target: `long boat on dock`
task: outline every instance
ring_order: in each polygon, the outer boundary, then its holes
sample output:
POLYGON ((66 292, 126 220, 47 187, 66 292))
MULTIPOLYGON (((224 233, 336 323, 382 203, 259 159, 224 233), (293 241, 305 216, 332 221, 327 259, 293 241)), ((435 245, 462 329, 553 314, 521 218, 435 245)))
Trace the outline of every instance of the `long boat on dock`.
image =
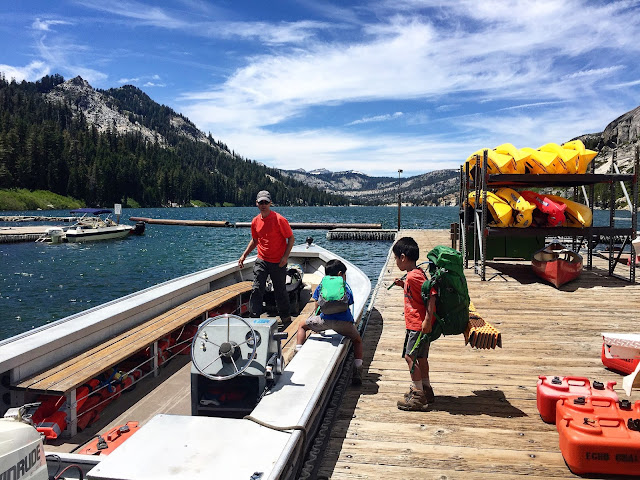
MULTIPOLYGON (((260 318, 246 318, 255 257, 246 260, 242 269, 234 262, 181 277, 107 303, 0 342, 0 398, 9 418, 0 419, 0 432, 17 431, 16 423, 33 433, 34 427, 23 422, 31 420, 49 439, 42 455, 32 458, 44 462, 45 454, 50 477, 68 467, 63 478, 77 478, 80 470, 85 479, 236 478, 285 479, 299 478, 300 468, 349 351, 349 341, 331 331, 311 335, 300 351, 295 353, 297 327, 315 310, 311 294, 322 278, 327 261, 340 258, 346 266, 347 281, 354 293, 353 315, 357 322, 362 318, 371 288, 369 278, 356 266, 309 241, 294 247, 290 255, 287 287, 294 312, 291 324, 279 332, 278 322, 270 313, 272 301, 265 297, 267 313, 260 318), (111 434, 118 425, 131 426, 137 421, 141 426, 111 453, 108 449, 111 434), (97 435, 107 446, 101 455, 82 454, 80 448, 97 435)), ((17 468, 0 449, 0 468, 17 468)))

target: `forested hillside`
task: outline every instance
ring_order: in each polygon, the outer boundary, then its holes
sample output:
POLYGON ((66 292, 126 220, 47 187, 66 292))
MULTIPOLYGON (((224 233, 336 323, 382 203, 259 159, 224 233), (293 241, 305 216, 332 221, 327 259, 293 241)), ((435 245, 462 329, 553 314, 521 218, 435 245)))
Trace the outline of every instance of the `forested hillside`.
POLYGON ((140 133, 123 133, 107 125, 98 126, 86 118, 81 107, 82 98, 66 98, 62 101, 47 100, 44 96, 58 90, 65 79, 55 74, 34 83, 28 82, 16 83, 0 78, 0 188, 25 188, 31 190, 45 190, 83 200, 87 205, 106 206, 116 203, 128 203, 129 198, 142 206, 188 205, 193 200, 214 204, 254 205, 257 190, 269 188, 276 204, 296 205, 347 204, 346 198, 326 193, 285 176, 279 171, 245 159, 229 151, 226 145, 202 134, 192 123, 166 106, 159 105, 137 88, 130 86, 101 92, 114 110, 129 117, 129 121, 141 125, 157 133, 154 142, 140 133))

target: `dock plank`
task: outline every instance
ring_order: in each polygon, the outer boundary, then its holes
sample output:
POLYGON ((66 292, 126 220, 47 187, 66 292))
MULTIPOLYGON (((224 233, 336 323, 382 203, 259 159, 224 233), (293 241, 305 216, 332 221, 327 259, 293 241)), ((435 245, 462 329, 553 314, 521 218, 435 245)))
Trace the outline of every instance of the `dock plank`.
MULTIPOLYGON (((536 404, 536 383, 539 375, 574 375, 602 381, 617 381, 616 390, 621 398, 627 398, 621 388, 622 375, 604 369, 600 359, 603 331, 637 331, 637 312, 628 306, 640 303, 639 285, 607 275, 607 260, 594 256, 594 270, 584 272, 579 279, 558 289, 539 281, 531 271, 528 262, 492 262, 487 266, 487 280, 498 273, 491 281, 482 282, 471 267, 465 271, 471 298, 479 313, 502 332, 503 349, 477 350, 465 346, 461 336, 440 338, 430 347, 430 372, 437 400, 427 412, 404 412, 396 409, 396 402, 408 389, 410 381, 408 370, 401 356, 404 328, 402 290, 396 287, 387 290, 393 279, 402 275, 392 258, 383 269, 382 284, 373 303, 371 316, 364 336, 365 372, 363 386, 350 388, 345 394, 319 468, 319 476, 336 479, 457 479, 492 478, 502 480, 519 478, 554 479, 576 478, 566 466, 560 453, 556 428, 541 421, 536 404)), ((427 251, 438 244, 450 245, 449 232, 442 230, 406 230, 399 234, 414 237, 420 246, 421 261, 425 260, 427 251)), ((640 393, 634 392, 630 400, 640 400, 640 393)), ((621 276, 626 271, 618 266, 616 270, 621 276)))

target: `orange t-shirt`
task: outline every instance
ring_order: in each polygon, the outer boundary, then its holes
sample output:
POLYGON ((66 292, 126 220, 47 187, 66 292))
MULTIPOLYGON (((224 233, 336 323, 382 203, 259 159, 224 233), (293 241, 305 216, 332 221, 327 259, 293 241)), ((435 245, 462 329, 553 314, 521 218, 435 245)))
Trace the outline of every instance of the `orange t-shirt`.
POLYGON ((416 331, 422 330, 422 323, 426 315, 426 308, 421 295, 422 284, 426 280, 426 276, 423 270, 419 268, 415 268, 407 273, 404 284, 404 312, 406 329, 416 331))
POLYGON ((272 210, 264 219, 260 213, 252 220, 251 227, 251 233, 253 238, 257 243, 257 257, 271 263, 279 263, 287 247, 287 239, 293 235, 292 230, 286 218, 272 210))

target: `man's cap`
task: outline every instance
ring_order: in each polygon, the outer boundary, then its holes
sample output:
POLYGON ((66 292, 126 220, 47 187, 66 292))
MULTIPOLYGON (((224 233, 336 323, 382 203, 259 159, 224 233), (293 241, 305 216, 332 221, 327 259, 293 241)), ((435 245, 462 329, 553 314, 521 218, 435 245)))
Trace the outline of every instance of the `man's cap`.
POLYGON ((265 190, 258 192, 256 199, 256 202, 265 201, 265 200, 271 203, 271 196, 269 192, 265 190))

